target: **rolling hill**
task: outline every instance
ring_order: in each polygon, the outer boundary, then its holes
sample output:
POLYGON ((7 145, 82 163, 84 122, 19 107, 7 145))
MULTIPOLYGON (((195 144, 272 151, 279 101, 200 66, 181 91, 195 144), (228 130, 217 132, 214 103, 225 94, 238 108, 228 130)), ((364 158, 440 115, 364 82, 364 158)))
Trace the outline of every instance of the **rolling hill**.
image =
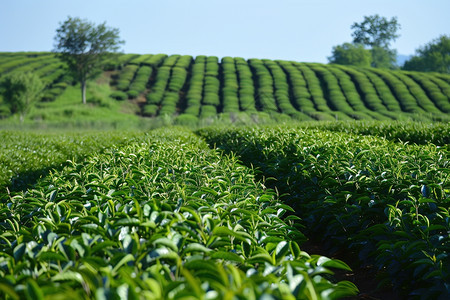
MULTIPOLYGON (((249 59, 225 57, 220 60, 214 56, 167 55, 163 54, 152 55, 120 54, 109 62, 101 79, 104 88, 91 95, 91 104, 106 107, 105 119, 112 106, 117 112, 126 112, 145 117, 170 116, 180 124, 194 124, 200 120, 217 117, 235 119, 245 116, 249 118, 267 118, 274 116, 299 120, 383 120, 450 121, 450 75, 435 73, 425 73, 388 70, 265 59, 249 59), (128 109, 123 109, 123 105, 128 105, 128 109)), ((47 86, 43 99, 29 115, 30 120, 72 117, 77 117, 78 110, 62 105, 70 90, 72 94, 77 92, 64 68, 64 64, 51 52, 16 52, 12 53, 0 53, 0 76, 15 71, 31 71, 38 74, 47 86)), ((0 114, 4 119, 10 115, 7 107, 0 102, 0 114)))

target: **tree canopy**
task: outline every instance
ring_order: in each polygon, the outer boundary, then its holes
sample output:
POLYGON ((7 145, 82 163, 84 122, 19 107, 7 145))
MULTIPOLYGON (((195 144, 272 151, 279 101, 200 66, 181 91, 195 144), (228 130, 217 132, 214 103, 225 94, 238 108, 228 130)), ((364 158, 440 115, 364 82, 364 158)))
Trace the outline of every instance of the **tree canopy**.
POLYGON ((393 69, 396 65, 397 51, 394 49, 385 48, 376 46, 374 46, 370 51, 372 55, 372 61, 371 66, 376 68, 389 69, 393 69))
POLYGON ((387 20, 385 17, 381 17, 377 14, 372 16, 365 16, 363 22, 359 23, 354 22, 351 28, 354 32, 352 33, 353 41, 354 43, 361 44, 372 47, 379 47, 387 49, 392 41, 395 41, 399 36, 398 31, 401 27, 396 17, 391 18, 391 20, 387 20))
POLYGON ((37 101, 40 98, 44 85, 38 76, 33 73, 27 72, 25 73, 17 73, 7 74, 0 83, 0 91, 3 96, 4 102, 9 106, 11 113, 19 113, 21 122, 23 122, 25 115, 33 102, 37 101))
POLYGON ((86 104, 86 82, 99 74, 105 61, 112 53, 116 52, 120 49, 120 45, 124 43, 119 37, 119 29, 107 27, 105 23, 97 25, 88 21, 77 18, 68 17, 60 26, 56 31, 55 42, 56 42, 54 51, 58 53, 60 58, 67 63, 68 68, 76 80, 81 83, 82 103, 86 104))
POLYGON ((344 44, 333 47, 332 54, 328 59, 330 63, 345 65, 351 65, 363 67, 370 67, 372 59, 372 55, 370 51, 364 48, 364 46, 360 44, 344 43, 344 44))
POLYGON ((396 59, 396 50, 389 48, 390 43, 399 37, 398 30, 401 28, 395 16, 389 20, 376 14, 372 16, 365 16, 361 23, 356 22, 351 25, 353 41, 353 44, 345 43, 343 45, 333 47, 332 56, 328 58, 331 63, 355 65, 356 66, 370 66, 378 68, 394 68, 396 59))
POLYGON ((416 50, 416 55, 409 60, 405 62, 404 69, 407 70, 423 71, 425 72, 432 71, 450 74, 450 36, 442 35, 424 46, 416 50))

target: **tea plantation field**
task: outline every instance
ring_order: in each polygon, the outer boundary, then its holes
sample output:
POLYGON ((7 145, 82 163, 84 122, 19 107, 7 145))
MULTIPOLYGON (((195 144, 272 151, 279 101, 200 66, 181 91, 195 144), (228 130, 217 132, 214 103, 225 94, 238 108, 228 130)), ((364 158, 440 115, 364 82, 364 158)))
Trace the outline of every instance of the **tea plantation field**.
MULTIPOLYGON (((88 86, 88 101, 92 105, 151 118, 170 118, 175 124, 191 126, 218 117, 232 122, 259 123, 266 119, 287 120, 383 120, 450 121, 450 74, 398 71, 276 60, 229 57, 201 56, 153 54, 121 54, 109 61, 102 76, 103 90, 88 86), (120 110, 115 107, 125 103, 131 104, 120 110)), ((47 86, 43 98, 27 116, 28 120, 41 121, 56 119, 86 118, 91 112, 70 106, 65 102, 73 88, 73 83, 62 63, 54 54, 45 52, 30 53, 24 52, 0 53, 0 76, 13 72, 32 72, 38 74, 47 86)), ((10 117, 9 108, 0 100, 0 118, 10 117)), ((103 111, 101 118, 108 119, 107 113, 103 111)))
POLYGON ((382 289, 390 288, 400 297, 432 299, 447 299, 450 291, 450 207, 449 124, 445 123, 303 123, 287 125, 239 127, 206 127, 195 131, 176 127, 171 127, 144 132, 37 132, 1 131, 0 177, 0 298, 13 299, 335 299, 367 295, 354 283, 342 278, 342 272, 351 272, 349 265, 371 266, 382 289), (302 246, 308 240, 318 243, 330 253, 349 252, 352 261, 310 253, 302 246))

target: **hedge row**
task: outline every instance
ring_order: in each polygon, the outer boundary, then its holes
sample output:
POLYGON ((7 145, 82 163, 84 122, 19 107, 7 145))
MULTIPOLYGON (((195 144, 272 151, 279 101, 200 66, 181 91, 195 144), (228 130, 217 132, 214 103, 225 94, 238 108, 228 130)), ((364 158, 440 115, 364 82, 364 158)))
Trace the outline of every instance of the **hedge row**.
POLYGON ((140 55, 136 54, 116 54, 108 59, 105 64, 104 69, 107 70, 115 70, 122 69, 125 65, 129 64, 127 63, 140 55))
POLYGON ((307 84, 303 76, 301 71, 294 66, 292 62, 284 61, 278 61, 278 63, 283 69, 286 72, 289 84, 291 87, 293 100, 299 111, 309 114, 316 111, 311 95, 308 89, 307 84))
POLYGON ((405 74, 420 84, 422 88, 426 90, 427 94, 431 100, 439 109, 445 113, 450 113, 450 106, 449 97, 442 93, 442 91, 437 84, 430 79, 426 74, 415 72, 405 72, 405 74))
POLYGON ((206 74, 204 75, 209 76, 218 77, 219 75, 219 70, 218 57, 214 56, 208 56, 206 59, 206 74))
POLYGON ((147 87, 147 83, 148 83, 151 77, 153 71, 152 67, 148 66, 141 66, 137 71, 134 79, 129 86, 128 95, 131 98, 136 98, 137 96, 145 91, 147 87))
POLYGON ((279 112, 274 94, 274 85, 272 76, 268 69, 264 65, 263 61, 259 59, 250 59, 249 64, 252 69, 254 75, 256 79, 257 88, 256 99, 257 109, 265 112, 270 113, 279 112))
POLYGON ((32 72, 40 77, 41 81, 45 84, 46 88, 42 97, 42 101, 52 101, 66 89, 67 83, 70 79, 68 77, 67 72, 64 68, 64 64, 52 54, 30 54, 26 55, 20 54, 22 55, 12 55, 1 57, 0 64, 1 64, 0 69, 3 67, 8 67, 8 71, 5 71, 3 74, 10 72, 32 72))
POLYGON ((217 109, 220 105, 220 99, 219 95, 220 87, 220 81, 218 77, 219 75, 219 67, 218 58, 214 56, 210 56, 206 58, 206 66, 204 82, 202 104, 207 105, 213 106, 217 109))
POLYGON ((10 59, 7 59, 0 64, 0 74, 3 74, 2 75, 19 67, 23 67, 36 62, 42 62, 50 58, 52 58, 55 56, 52 54, 41 54, 43 55, 31 56, 27 55, 21 56, 15 56, 10 59))
POLYGON ((311 94, 311 98, 317 111, 322 112, 326 112, 330 113, 331 111, 327 104, 327 102, 324 97, 322 89, 319 80, 315 74, 307 65, 299 63, 294 63, 297 69, 301 71, 306 82, 310 93, 311 94))
POLYGON ((175 64, 181 56, 177 54, 169 56, 163 61, 162 66, 168 67, 171 67, 175 65, 175 64))
POLYGON ((440 114, 441 112, 435 105, 428 96, 426 92, 422 88, 422 87, 409 77, 402 72, 392 72, 392 75, 395 76, 406 85, 411 95, 415 98, 418 105, 427 112, 435 114, 440 114))
MULTIPOLYGON (((147 105, 152 105, 159 106, 161 102, 169 80, 171 72, 171 67, 162 65, 164 66, 158 68, 155 81, 152 87, 150 92, 147 96, 147 105)), ((156 115, 157 110, 154 114, 146 113, 149 109, 144 108, 143 114, 148 116, 152 116, 156 115)), ((150 111, 154 111, 153 107, 150 111)))
POLYGON ((55 98, 62 94, 67 87, 68 85, 68 83, 64 81, 60 81, 62 82, 55 83, 53 84, 48 88, 44 91, 44 94, 42 98, 42 101, 51 101, 55 100, 55 98))
POLYGON ((153 67, 157 67, 161 65, 168 56, 165 54, 155 54, 157 55, 153 55, 149 58, 142 62, 142 65, 145 65, 153 67))
POLYGON ((390 118, 379 113, 374 111, 369 110, 365 105, 361 95, 359 93, 355 84, 352 80, 350 76, 342 70, 333 66, 327 66, 326 68, 336 77, 342 90, 342 91, 353 110, 362 113, 367 116, 370 116, 370 118, 378 120, 390 120, 390 118))
POLYGON ((251 70, 247 62, 243 58, 237 57, 235 59, 235 63, 238 77, 239 87, 238 93, 239 91, 240 110, 247 112, 256 112, 255 99, 255 95, 254 84, 251 70))
POLYGON ((434 75, 432 76, 434 77, 444 81, 445 82, 450 85, 450 76, 449 74, 439 73, 433 72, 435 73, 428 73, 430 74, 434 75))
POLYGON ((184 112, 185 113, 193 116, 198 117, 200 113, 200 109, 202 98, 206 64, 206 56, 197 56, 191 70, 191 76, 189 86, 186 97, 186 108, 184 112))
POLYGON ((367 75, 365 72, 359 71, 354 68, 338 65, 334 66, 343 71, 351 77, 363 96, 363 100, 366 107, 371 110, 393 119, 399 119, 399 114, 390 110, 394 109, 398 109, 398 112, 401 112, 401 108, 396 100, 390 92, 386 84, 377 76, 371 73, 367 75))
POLYGON ((156 116, 160 107, 162 101, 171 76, 171 70, 172 68, 180 58, 180 55, 172 55, 167 57, 166 57, 162 63, 162 66, 157 69, 156 79, 151 88, 150 92, 147 96, 147 104, 143 108, 142 115, 149 116, 156 116))
POLYGON ((139 67, 137 65, 127 64, 122 70, 119 74, 119 76, 117 82, 117 89, 123 91, 127 91, 130 85, 130 84, 135 76, 135 74, 139 67))
POLYGON ((446 95, 450 102, 450 83, 446 81, 440 77, 436 76, 431 76, 427 74, 424 74, 424 76, 429 76, 430 80, 436 84, 442 91, 443 94, 446 95))
POLYGON ((159 115, 168 115, 170 116, 175 114, 176 110, 176 106, 178 102, 179 98, 179 96, 178 92, 168 91, 166 91, 162 100, 160 109, 159 111, 159 115))
POLYGON ((46 56, 44 57, 40 57, 36 60, 33 60, 32 62, 22 65, 19 66, 13 69, 14 72, 35 72, 43 68, 47 68, 52 67, 47 73, 54 71, 56 64, 56 66, 61 64, 61 61, 55 57, 50 56, 46 56))
POLYGON ((38 69, 32 72, 34 73, 41 78, 41 80, 47 87, 51 87, 53 84, 64 81, 67 82, 71 82, 72 78, 65 68, 63 64, 61 63, 53 63, 53 64, 45 66, 45 67, 38 69))
POLYGON ((275 93, 274 94, 280 111, 284 114, 288 115, 292 118, 303 121, 311 120, 311 117, 306 114, 302 112, 298 111, 298 107, 295 106, 295 101, 292 95, 292 87, 288 81, 288 75, 278 63, 277 61, 267 60, 263 60, 265 65, 269 70, 271 72, 274 82, 275 93))
POLYGON ((147 98, 148 102, 143 110, 143 114, 148 116, 163 115, 173 115, 176 111, 176 107, 179 100, 179 94, 185 83, 187 77, 188 69, 192 60, 192 56, 186 55, 182 56, 178 55, 173 55, 168 57, 163 61, 162 66, 158 69, 155 82, 151 89, 151 93, 148 94, 147 98))
POLYGON ((372 72, 376 74, 382 78, 387 84, 390 88, 395 97, 399 102, 401 106, 403 111, 411 113, 423 114, 424 110, 420 108, 416 100, 410 93, 406 85, 388 71, 372 68, 367 72, 372 72))
POLYGON ((179 58, 174 65, 171 70, 171 76, 168 83, 166 90, 162 99, 159 115, 174 115, 177 110, 177 105, 179 101, 180 97, 180 92, 185 84, 189 67, 190 67, 192 60, 192 56, 186 55, 178 57, 179 58))
POLYGON ((222 92, 223 106, 223 113, 235 112, 239 112, 239 99, 238 92, 239 86, 237 73, 236 68, 235 60, 230 57, 224 57, 222 60, 222 64, 223 76, 222 80, 223 84, 222 92))
POLYGON ((335 75, 328 70, 323 66, 316 64, 307 64, 313 70, 323 83, 323 90, 327 95, 328 101, 332 109, 341 113, 343 113, 351 118, 356 119, 367 119, 368 117, 363 113, 355 111, 353 109, 349 104, 343 92, 335 75))
POLYGON ((274 89, 274 94, 279 110, 283 113, 287 114, 291 116, 296 115, 297 111, 291 103, 290 98, 289 86, 285 72, 282 69, 275 61, 264 59, 263 62, 265 66, 269 71, 273 79, 274 89))
POLYGON ((217 110, 217 106, 205 104, 201 106, 200 111, 200 118, 203 119, 207 118, 214 117, 217 115, 218 111, 217 110))
POLYGON ((146 61, 150 59, 154 56, 151 54, 146 54, 144 55, 140 55, 133 58, 128 62, 128 64, 132 64, 140 66, 141 65, 146 61))
POLYGON ((389 142, 378 137, 355 135, 286 126, 253 128, 207 128, 197 132, 210 144, 228 153, 239 156, 244 163, 259 170, 260 177, 273 178, 272 185, 284 196, 283 200, 292 206, 305 225, 305 231, 323 246, 335 251, 339 250, 351 255, 351 259, 356 263, 359 259, 363 266, 373 266, 380 271, 381 287, 383 283, 393 286, 400 299, 449 299, 450 293, 448 282, 450 271, 448 251, 450 244, 448 216, 448 191, 445 184, 448 177, 448 150, 429 143, 420 146, 389 142))

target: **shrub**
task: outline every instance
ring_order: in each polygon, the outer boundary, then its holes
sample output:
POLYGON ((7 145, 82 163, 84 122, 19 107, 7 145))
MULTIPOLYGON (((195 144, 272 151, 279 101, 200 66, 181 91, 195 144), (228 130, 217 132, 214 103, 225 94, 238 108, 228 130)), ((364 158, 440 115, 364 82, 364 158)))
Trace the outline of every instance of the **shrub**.
POLYGON ((195 127, 198 123, 198 117, 190 114, 182 114, 175 119, 175 125, 179 125, 191 127, 195 127))
POLYGON ((138 97, 140 93, 139 91, 135 90, 129 90, 127 93, 130 99, 131 98, 133 99, 138 97))
POLYGON ((10 116, 11 115, 11 111, 9 107, 6 105, 0 103, 0 119, 2 119, 10 116))
POLYGON ((148 104, 143 107, 142 114, 145 116, 149 116, 151 117, 156 116, 156 115, 158 111, 158 106, 153 104, 148 104))
POLYGON ((128 99, 128 97, 127 93, 126 93, 122 91, 113 91, 115 92, 111 93, 110 97, 116 100, 120 100, 120 101, 128 99))

